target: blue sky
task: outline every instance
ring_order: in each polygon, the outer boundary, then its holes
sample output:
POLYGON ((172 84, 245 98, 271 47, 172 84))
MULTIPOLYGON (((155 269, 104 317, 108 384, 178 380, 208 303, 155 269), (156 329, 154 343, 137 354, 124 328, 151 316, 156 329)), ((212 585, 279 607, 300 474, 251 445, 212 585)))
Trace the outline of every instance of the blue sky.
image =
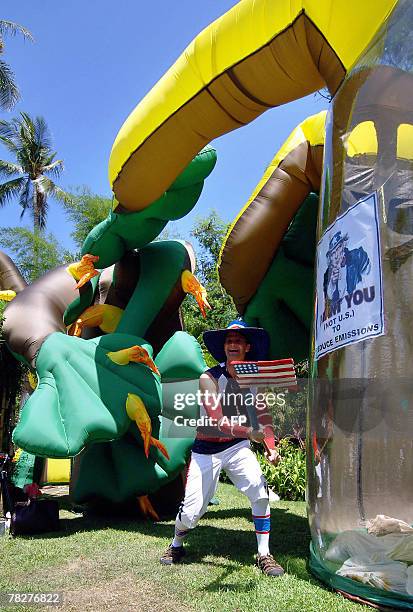
MULTIPOLYGON (((110 195, 107 171, 110 150, 117 133, 129 113, 174 61, 196 34, 236 3, 232 0, 180 0, 174 3, 164 0, 141 1, 73 0, 69 2, 18 0, 4 0, 1 18, 20 23, 30 29, 35 38, 35 43, 25 42, 20 38, 6 38, 3 58, 11 65, 22 93, 22 100, 11 113, 1 112, 0 117, 8 119, 23 110, 32 115, 43 115, 49 125, 58 157, 64 160, 66 169, 59 183, 68 190, 84 184, 97 194, 110 195)), ((211 208, 217 209, 225 220, 231 221, 248 198, 272 157, 293 128, 307 116, 327 107, 327 102, 319 97, 310 96, 304 99, 270 111, 248 126, 219 138, 213 143, 218 152, 218 163, 213 173, 207 180, 200 200, 192 213, 174 225, 174 230, 187 237, 196 216, 207 214, 211 208)), ((51 202, 47 226, 68 249, 74 247, 70 238, 71 227, 61 211, 58 203, 51 202)), ((13 203, 0 210, 0 227, 21 224, 18 206, 13 203)), ((0 156, 7 156, 0 146, 0 156)), ((28 217, 23 223, 31 224, 28 217)))

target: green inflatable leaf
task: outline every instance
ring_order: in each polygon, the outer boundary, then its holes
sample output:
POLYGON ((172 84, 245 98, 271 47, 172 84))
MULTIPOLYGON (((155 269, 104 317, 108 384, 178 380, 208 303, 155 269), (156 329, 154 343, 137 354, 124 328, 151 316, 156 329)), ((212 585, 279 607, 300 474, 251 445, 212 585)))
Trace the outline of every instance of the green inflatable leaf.
POLYGON ((170 458, 166 459, 155 446, 150 446, 148 458, 144 455, 142 437, 135 423, 131 423, 129 431, 118 441, 89 445, 82 453, 77 477, 74 483, 73 495, 75 503, 84 503, 94 500, 107 500, 113 502, 124 502, 134 496, 153 492, 174 479, 184 468, 189 456, 195 434, 195 428, 176 427, 173 422, 174 416, 181 415, 189 419, 198 416, 198 407, 194 405, 185 406, 184 410, 174 410, 174 398, 178 393, 197 392, 199 375, 206 369, 201 348, 196 340, 186 332, 176 332, 165 344, 154 361, 167 381, 162 383, 163 400, 162 416, 152 420, 152 435, 163 443, 167 450, 170 458), (95 470, 97 465, 101 466, 99 470, 95 470), (189 378, 190 388, 187 384, 189 378))
POLYGON ((169 462, 165 461, 163 468, 150 453, 148 460, 145 456, 143 450, 132 436, 127 433, 124 437, 111 443, 93 444, 84 451, 80 457, 79 478, 75 480, 73 490, 73 500, 77 503, 82 504, 90 501, 105 500, 117 503, 121 503, 135 497, 157 491, 160 487, 175 479, 184 468, 189 455, 193 440, 189 438, 161 439, 167 448, 171 458, 169 462))
POLYGON ((23 408, 20 421, 15 430, 13 438, 17 445, 34 454, 46 457, 65 457, 77 455, 89 442, 107 441, 119 438, 126 433, 131 424, 125 408, 127 393, 138 394, 144 402, 150 417, 154 419, 159 415, 161 407, 161 387, 159 378, 145 365, 134 363, 120 367, 107 357, 107 352, 120 350, 138 344, 152 354, 152 348, 141 338, 127 334, 113 334, 89 340, 71 337, 58 332, 49 336, 41 347, 36 363, 39 385, 23 408))

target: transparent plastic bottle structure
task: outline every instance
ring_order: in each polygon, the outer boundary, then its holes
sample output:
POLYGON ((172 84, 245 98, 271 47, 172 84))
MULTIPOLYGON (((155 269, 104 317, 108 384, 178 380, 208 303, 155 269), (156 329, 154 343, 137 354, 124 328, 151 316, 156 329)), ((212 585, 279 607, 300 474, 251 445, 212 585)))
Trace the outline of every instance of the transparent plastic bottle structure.
MULTIPOLYGON (((373 272, 382 276, 384 335, 350 343, 316 360, 313 352, 309 418, 308 489, 308 508, 313 545, 316 555, 323 561, 331 540, 344 530, 359 530, 380 513, 413 523, 413 189, 413 3, 406 0, 399 3, 368 48, 358 60, 336 94, 327 124, 323 183, 318 228, 318 238, 351 207, 372 194, 376 194, 381 269, 373 272)), ((349 231, 348 244, 351 249, 351 236, 349 231)))

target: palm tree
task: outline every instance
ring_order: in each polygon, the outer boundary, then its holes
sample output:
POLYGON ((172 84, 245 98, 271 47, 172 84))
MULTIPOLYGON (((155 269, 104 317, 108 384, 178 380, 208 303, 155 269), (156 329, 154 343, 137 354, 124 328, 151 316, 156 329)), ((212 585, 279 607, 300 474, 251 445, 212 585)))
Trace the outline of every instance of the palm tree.
POLYGON ((45 229, 48 206, 48 197, 66 203, 71 201, 70 195, 56 185, 52 179, 58 178, 63 170, 63 160, 55 160, 56 152, 52 151, 50 134, 44 118, 39 116, 32 119, 27 113, 21 112, 19 118, 15 118, 10 121, 0 120, 0 140, 15 159, 17 163, 0 160, 0 177, 10 179, 0 185, 0 208, 15 197, 19 197, 19 203, 22 209, 21 217, 29 209, 33 215, 34 231, 45 229))
MULTIPOLYGON (((11 109, 18 100, 20 96, 19 91, 14 79, 14 75, 8 64, 2 60, 0 60, 0 107, 7 110, 11 109)), ((10 21, 0 20, 0 54, 2 54, 4 50, 4 44, 3 39, 5 34, 12 36, 20 34, 26 39, 33 40, 32 34, 27 29, 20 25, 10 21)))

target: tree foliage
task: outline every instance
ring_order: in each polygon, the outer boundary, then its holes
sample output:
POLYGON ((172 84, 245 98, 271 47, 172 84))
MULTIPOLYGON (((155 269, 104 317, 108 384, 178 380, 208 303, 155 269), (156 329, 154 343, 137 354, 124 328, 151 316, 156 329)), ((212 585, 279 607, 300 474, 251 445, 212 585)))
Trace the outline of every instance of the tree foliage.
POLYGON ((259 451, 256 455, 265 478, 269 486, 272 487, 283 500, 304 501, 305 497, 306 481, 306 455, 304 446, 293 443, 286 437, 279 441, 278 450, 282 459, 279 464, 275 466, 266 461, 263 455, 259 451))
MULTIPOLYGON (((2 59, 0 59, 0 107, 6 110, 10 110, 20 98, 19 90, 12 70, 8 64, 2 59)), ((29 30, 18 24, 7 20, 0 20, 0 56, 4 53, 4 35, 13 36, 19 34, 23 36, 24 38, 32 41, 33 39, 32 35, 29 30)))
MULTIPOLYGON (((197 219, 190 235, 197 240, 196 248, 197 264, 196 275, 207 290, 209 302, 213 309, 207 312, 207 318, 203 318, 194 299, 190 297, 184 301, 182 309, 186 330, 195 337, 202 344, 202 333, 208 329, 217 329, 226 327, 230 320, 236 318, 237 314, 231 298, 222 287, 219 281, 217 267, 220 249, 228 229, 228 225, 224 222, 216 211, 212 211, 206 217, 197 219)), ((206 353, 207 362, 212 365, 211 358, 206 353)))
POLYGON ((64 208, 67 216, 74 226, 74 230, 70 234, 80 251, 84 241, 91 230, 98 224, 106 218, 112 207, 112 200, 107 197, 94 194, 88 189, 85 186, 80 192, 72 197, 70 201, 64 203, 64 208))
POLYGON ((51 136, 48 127, 44 118, 39 116, 32 119, 27 113, 21 112, 19 118, 14 118, 10 121, 0 120, 0 141, 15 161, 0 160, 0 176, 7 179, 0 187, 0 207, 17 197, 22 211, 21 216, 27 211, 32 213, 34 229, 45 229, 49 198, 65 203, 70 201, 70 196, 53 181, 61 175, 63 168, 63 161, 56 158, 56 152, 52 150, 51 136))
POLYGON ((62 264, 73 261, 74 256, 62 247, 52 233, 46 235, 42 232, 34 231, 24 227, 10 227, 8 228, 0 228, 0 246, 10 253, 15 263, 19 269, 22 275, 28 283, 32 283, 46 272, 53 269, 62 264))
POLYGON ((216 211, 212 210, 207 217, 197 219, 190 235, 197 240, 199 247, 197 250, 197 273, 201 281, 205 283, 209 282, 214 279, 218 279, 217 270, 217 266, 220 250, 228 229, 228 225, 224 222, 216 211))

